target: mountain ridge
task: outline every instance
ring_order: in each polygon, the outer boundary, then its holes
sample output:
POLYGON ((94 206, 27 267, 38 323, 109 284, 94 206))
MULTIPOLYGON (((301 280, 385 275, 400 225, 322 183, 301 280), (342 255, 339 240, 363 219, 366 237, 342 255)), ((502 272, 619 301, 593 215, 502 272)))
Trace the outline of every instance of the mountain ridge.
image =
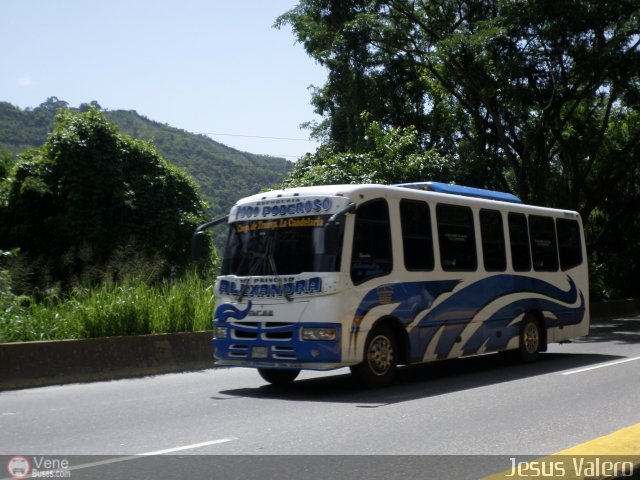
POLYGON ((32 109, 22 109, 7 102, 0 101, 0 149, 16 156, 27 149, 40 147, 53 128, 53 119, 60 108, 68 108, 73 111, 84 111, 93 105, 100 109, 107 119, 115 124, 121 133, 152 143, 166 160, 186 171, 196 181, 202 197, 209 205, 209 215, 213 216, 225 213, 239 199, 280 183, 293 166, 292 162, 282 158, 243 152, 220 143, 203 134, 193 133, 149 119, 133 110, 110 110, 102 108, 97 102, 83 103, 77 108, 69 107, 68 103, 51 96, 47 101, 32 109))

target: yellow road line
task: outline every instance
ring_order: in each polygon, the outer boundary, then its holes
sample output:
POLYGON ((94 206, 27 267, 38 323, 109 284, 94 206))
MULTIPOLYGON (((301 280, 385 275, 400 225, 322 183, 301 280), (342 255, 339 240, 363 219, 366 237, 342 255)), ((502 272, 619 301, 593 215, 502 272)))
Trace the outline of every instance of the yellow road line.
POLYGON ((512 467, 508 470, 483 478, 482 480, 552 478, 577 480, 599 478, 610 478, 614 477, 623 478, 631 473, 639 474, 640 470, 640 423, 541 458, 528 462, 519 462, 512 456, 512 467))

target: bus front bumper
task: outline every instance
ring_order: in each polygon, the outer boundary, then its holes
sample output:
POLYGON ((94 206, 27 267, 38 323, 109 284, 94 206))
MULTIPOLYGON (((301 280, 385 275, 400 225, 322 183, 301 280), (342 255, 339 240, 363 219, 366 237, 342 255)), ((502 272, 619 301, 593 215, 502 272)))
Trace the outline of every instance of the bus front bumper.
POLYGON ((324 370, 343 367, 342 356, 341 325, 336 323, 282 323, 266 321, 262 322, 239 322, 229 323, 215 322, 213 343, 216 365, 225 366, 240 366, 261 368, 307 369, 324 370), (330 332, 331 336, 323 338, 320 332, 330 332), (219 329, 223 329, 224 335, 218 335, 219 329))

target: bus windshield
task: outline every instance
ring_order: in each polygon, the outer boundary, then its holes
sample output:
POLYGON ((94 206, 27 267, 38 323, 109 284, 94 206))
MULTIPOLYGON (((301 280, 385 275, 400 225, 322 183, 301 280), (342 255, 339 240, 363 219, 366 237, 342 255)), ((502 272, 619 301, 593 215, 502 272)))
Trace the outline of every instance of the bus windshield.
POLYGON ((342 245, 343 222, 336 223, 336 228, 324 228, 330 215, 312 216, 243 221, 230 224, 221 275, 252 276, 292 275, 308 272, 335 272, 340 269, 341 247, 329 252, 325 248, 330 243, 342 245), (338 239, 331 242, 326 241, 328 235, 337 235, 338 239))

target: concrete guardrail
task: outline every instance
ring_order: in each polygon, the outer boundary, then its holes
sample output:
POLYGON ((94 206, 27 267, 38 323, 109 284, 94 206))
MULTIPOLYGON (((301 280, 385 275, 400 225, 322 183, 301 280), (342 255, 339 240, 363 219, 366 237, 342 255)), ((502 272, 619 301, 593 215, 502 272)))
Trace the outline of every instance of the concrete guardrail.
POLYGON ((198 332, 196 333, 184 333, 53 341, 24 342, 0 344, 0 390, 14 389, 38 386, 92 381, 186 371, 201 370, 213 367, 212 332, 198 332))

